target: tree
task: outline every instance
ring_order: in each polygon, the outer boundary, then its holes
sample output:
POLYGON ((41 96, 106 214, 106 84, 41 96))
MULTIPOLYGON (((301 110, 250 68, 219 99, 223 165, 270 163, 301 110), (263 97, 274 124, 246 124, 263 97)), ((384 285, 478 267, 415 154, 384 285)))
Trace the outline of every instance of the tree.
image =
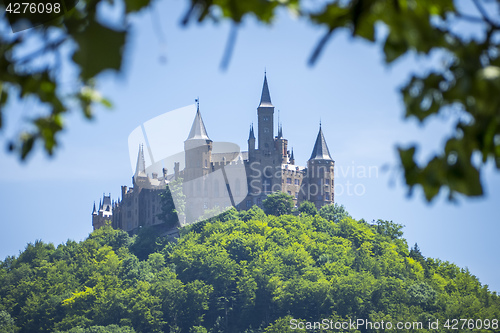
POLYGON ((350 216, 343 205, 340 205, 336 203, 334 204, 326 205, 322 207, 319 211, 320 216, 324 218, 333 222, 339 222, 343 219, 350 216))
POLYGON ((108 325, 110 326, 92 326, 88 328, 86 328, 76 327, 66 331, 57 331, 54 333, 134 333, 136 332, 133 328, 126 326, 108 325))
POLYGON ((10 314, 5 311, 1 310, 0 311, 0 333, 15 333, 17 330, 14 321, 10 315, 10 314))
POLYGON ((415 284, 411 285, 408 289, 408 293, 410 300, 411 304, 417 305, 422 307, 425 309, 435 304, 437 294, 435 290, 425 282, 415 284))
POLYGON ((182 178, 178 178, 167 185, 164 191, 160 194, 160 198, 161 212, 157 215, 159 219, 163 221, 167 226, 167 228, 172 228, 179 227, 180 223, 179 216, 182 216, 184 214, 185 204, 185 196, 182 189, 183 180, 182 178))
MULTIPOLYGON (((400 91, 405 105, 405 118, 414 118, 422 123, 429 118, 454 112, 455 124, 451 135, 441 150, 425 163, 416 163, 417 144, 398 148, 401 165, 410 194, 415 186, 422 186, 427 200, 431 200, 444 188, 448 190, 450 200, 458 193, 469 196, 483 195, 483 189, 480 178, 481 166, 491 161, 500 169, 500 96, 497 92, 500 86, 499 40, 496 36, 500 30, 499 20, 490 13, 498 12, 498 3, 488 3, 484 0, 471 0, 471 5, 476 7, 478 14, 465 13, 457 8, 452 0, 433 1, 383 0, 363 0, 331 1, 321 7, 304 5, 305 0, 275 1, 256 0, 217 2, 210 0, 190 0, 188 9, 182 20, 183 26, 193 22, 231 20, 236 27, 250 15, 267 24, 272 23, 280 9, 284 9, 327 31, 312 52, 308 64, 314 64, 332 35, 338 31, 344 31, 379 46, 384 52, 386 65, 407 54, 429 55, 436 52, 443 56, 443 64, 425 74, 411 77, 400 91), (478 37, 461 36, 455 32, 463 22, 475 24, 480 32, 478 37), (375 27, 383 25, 388 33, 377 36, 375 27), (472 162, 472 154, 480 157, 478 162, 472 162)), ((150 5, 150 0, 125 0, 125 9, 113 29, 98 22, 100 0, 81 0, 79 5, 58 19, 47 22, 44 28, 28 30, 28 39, 17 35, 0 37, 0 130, 5 129, 1 119, 8 99, 18 95, 22 98, 34 97, 49 108, 48 114, 37 117, 29 121, 19 136, 9 140, 8 147, 25 160, 36 142, 43 143, 46 152, 51 155, 58 143, 57 135, 64 127, 63 120, 73 101, 77 101, 77 107, 89 120, 93 115, 93 106, 97 103, 110 107, 111 103, 96 90, 94 78, 106 70, 120 71, 122 62, 123 51, 129 32, 125 24, 127 17, 150 5), (71 52, 71 61, 77 68, 72 91, 62 93, 62 84, 57 75, 61 61, 38 66, 51 56, 60 57, 59 48, 71 44, 77 45, 71 52), (31 39, 42 40, 43 46, 25 57, 14 57, 17 51, 24 48, 31 39)))
POLYGON ((404 226, 399 224, 394 223, 391 221, 387 221, 378 219, 380 220, 377 221, 376 228, 377 232, 382 235, 387 236, 391 239, 395 240, 401 237, 403 234, 402 230, 404 226))
POLYGON ((308 201, 304 201, 299 207, 299 209, 298 209, 300 213, 309 215, 314 216, 318 214, 318 211, 316 207, 313 203, 308 201))
POLYGON ((291 214, 294 205, 292 196, 282 192, 277 192, 267 196, 267 197, 263 202, 264 212, 269 215, 273 215, 278 216, 287 214, 291 214))
POLYGON ((96 230, 85 241, 60 244, 54 252, 44 243, 28 246, 19 256, 0 262, 0 332, 110 333, 157 332, 278 332, 336 330, 313 325, 319 318, 326 318, 333 323, 347 321, 351 318, 365 318, 373 322, 419 321, 426 323, 430 317, 444 323, 449 318, 490 319, 497 318, 500 311, 500 297, 468 271, 448 262, 427 258, 433 274, 424 274, 421 264, 408 255, 408 251, 400 251, 398 243, 405 239, 377 233, 374 227, 348 217, 338 223, 315 216, 282 215, 258 217, 242 221, 239 216, 224 221, 216 219, 197 232, 189 232, 173 243, 153 253, 141 261, 131 253, 134 245, 130 241, 117 243, 112 236, 115 232, 110 226, 96 230), (319 221, 323 227, 317 228, 319 221))
POLYGON ((141 260, 147 259, 149 255, 155 252, 164 248, 168 242, 167 237, 163 236, 159 236, 158 231, 160 230, 153 226, 145 227, 139 229, 139 231, 129 249, 141 260))

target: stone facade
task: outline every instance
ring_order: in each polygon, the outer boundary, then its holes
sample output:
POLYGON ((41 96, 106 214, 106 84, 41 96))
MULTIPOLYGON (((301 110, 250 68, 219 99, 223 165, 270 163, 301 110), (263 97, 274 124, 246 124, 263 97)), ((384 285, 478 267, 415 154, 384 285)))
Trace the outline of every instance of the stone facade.
POLYGON ((147 175, 145 166, 144 151, 140 146, 135 174, 132 179, 133 187, 122 186, 121 200, 112 203, 110 196, 104 196, 99 206, 99 210, 94 209, 92 215, 94 230, 100 227, 109 219, 114 227, 133 233, 141 227, 160 225, 161 223, 157 216, 161 211, 159 195, 172 180, 182 178, 183 191, 186 196, 187 212, 183 219, 190 224, 210 209, 233 206, 240 210, 244 210, 256 205, 262 208, 262 202, 268 194, 279 191, 292 195, 295 205, 307 200, 313 202, 318 209, 324 205, 334 203, 334 162, 329 151, 320 125, 315 144, 306 167, 295 164, 294 153, 288 149, 288 140, 284 138, 282 126, 278 123, 278 134, 274 136, 274 107, 271 101, 267 79, 265 75, 260 102, 257 111, 258 116, 257 141, 252 124, 248 140, 248 151, 240 152, 229 149, 215 152, 217 146, 209 137, 201 116, 199 106, 188 137, 184 144, 184 169, 179 171, 179 163, 175 163, 174 173, 169 176, 165 168, 161 177, 154 173, 147 175))

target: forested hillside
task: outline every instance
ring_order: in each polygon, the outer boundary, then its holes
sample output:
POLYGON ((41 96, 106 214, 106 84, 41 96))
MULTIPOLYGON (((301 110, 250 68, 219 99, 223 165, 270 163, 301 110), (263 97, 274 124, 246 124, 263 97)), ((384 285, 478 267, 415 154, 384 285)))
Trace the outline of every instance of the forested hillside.
MULTIPOLYGON (((443 327, 447 319, 459 318, 492 320, 500 318, 500 301, 498 295, 479 283, 478 279, 468 271, 445 261, 424 257, 416 245, 410 250, 402 234, 400 225, 381 220, 371 223, 356 221, 338 207, 324 207, 317 216, 304 209, 300 215, 272 216, 255 207, 247 212, 230 211, 209 221, 196 224, 183 232, 177 243, 169 243, 146 229, 137 236, 129 237, 127 233, 107 227, 97 230, 82 242, 69 241, 56 247, 39 241, 28 245, 19 256, 6 258, 0 265, 0 332, 69 332, 73 333, 96 332, 126 333, 137 332, 298 332, 290 329, 290 319, 315 322, 328 318, 337 322, 362 318, 376 322, 432 322, 438 320, 441 327, 433 332, 457 332, 443 327)), ((408 332, 431 332, 425 328, 404 330, 408 332)), ((491 325, 487 332, 500 331, 491 325)), ((361 327, 357 331, 376 331, 361 327)))

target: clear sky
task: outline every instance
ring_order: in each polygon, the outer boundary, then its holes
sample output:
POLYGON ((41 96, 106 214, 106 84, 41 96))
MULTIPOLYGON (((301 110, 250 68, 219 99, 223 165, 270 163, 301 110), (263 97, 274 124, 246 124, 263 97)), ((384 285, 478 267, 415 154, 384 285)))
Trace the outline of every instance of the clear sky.
MULTIPOLYGON (((440 63, 437 55, 429 62, 415 56, 409 56, 386 68, 379 48, 341 33, 335 35, 314 67, 307 66, 307 59, 324 31, 282 13, 271 28, 248 19, 239 30, 229 68, 223 72, 220 65, 229 33, 229 24, 202 24, 181 28, 179 22, 186 9, 184 1, 161 1, 150 11, 142 12, 132 20, 132 35, 128 43, 123 75, 103 74, 98 81, 99 89, 115 103, 112 111, 100 110, 93 122, 84 121, 82 116, 74 111, 67 120, 67 130, 60 136, 61 146, 54 158, 47 158, 40 150, 23 165, 2 150, 0 154, 1 221, 0 256, 17 255, 27 244, 37 239, 58 244, 68 239, 83 240, 92 229, 91 218, 92 204, 108 193, 118 200, 121 185, 130 186, 132 173, 128 154, 127 139, 132 130, 146 121, 165 112, 192 104, 198 95, 205 125, 212 140, 234 142, 246 150, 249 125, 257 119, 256 109, 259 102, 265 67, 273 103, 280 114, 284 135, 295 152, 296 164, 305 165, 314 145, 320 118, 330 151, 336 163, 336 202, 343 204, 355 218, 391 220, 404 225, 405 237, 411 246, 417 241, 424 255, 456 263, 461 267, 466 267, 493 290, 500 291, 500 263, 497 240, 500 230, 498 207, 500 200, 500 175, 490 166, 485 168, 483 178, 487 195, 480 199, 460 199, 458 204, 447 203, 444 194, 431 204, 425 203, 421 191, 408 198, 396 160, 395 147, 413 142, 420 143, 419 157, 426 158, 441 145, 450 131, 453 119, 434 118, 423 126, 403 119, 403 106, 398 90, 413 72, 423 72, 440 63), (154 29, 160 24, 162 33, 154 29)), ((41 110, 34 101, 12 103, 5 120, 11 134, 19 125, 19 118, 41 110)))

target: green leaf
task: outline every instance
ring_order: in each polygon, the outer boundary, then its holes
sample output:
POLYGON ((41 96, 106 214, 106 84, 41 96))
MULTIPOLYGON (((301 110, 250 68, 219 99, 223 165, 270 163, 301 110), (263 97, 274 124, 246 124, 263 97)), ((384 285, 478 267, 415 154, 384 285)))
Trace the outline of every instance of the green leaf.
POLYGON ((150 0, 125 0, 125 9, 127 14, 132 12, 136 12, 149 5, 150 4, 150 0))
POLYGON ((80 66, 81 70, 80 76, 85 80, 91 79, 98 74, 107 69, 120 70, 122 61, 122 55, 125 44, 126 35, 126 31, 117 31, 106 27, 92 20, 83 32, 76 34, 74 38, 78 45, 78 49, 73 56, 73 61, 80 66))
POLYGON ((21 159, 24 160, 32 149, 35 141, 35 137, 29 133, 22 138, 21 155, 21 159))

